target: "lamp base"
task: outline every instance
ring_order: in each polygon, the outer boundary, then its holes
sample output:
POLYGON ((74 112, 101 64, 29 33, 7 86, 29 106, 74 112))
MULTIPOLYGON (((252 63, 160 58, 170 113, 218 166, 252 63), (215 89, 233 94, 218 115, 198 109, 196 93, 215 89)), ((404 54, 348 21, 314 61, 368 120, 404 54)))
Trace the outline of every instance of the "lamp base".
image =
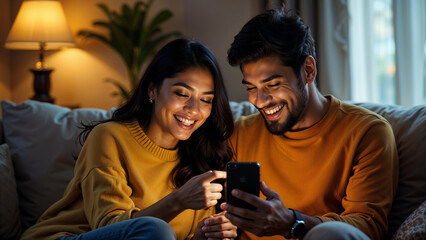
POLYGON ((34 77, 34 83, 33 88, 34 86, 35 95, 30 99, 35 100, 42 102, 54 103, 54 98, 50 97, 49 93, 50 87, 50 73, 54 70, 52 69, 48 69, 42 68, 44 69, 30 69, 32 73, 33 71, 34 77))

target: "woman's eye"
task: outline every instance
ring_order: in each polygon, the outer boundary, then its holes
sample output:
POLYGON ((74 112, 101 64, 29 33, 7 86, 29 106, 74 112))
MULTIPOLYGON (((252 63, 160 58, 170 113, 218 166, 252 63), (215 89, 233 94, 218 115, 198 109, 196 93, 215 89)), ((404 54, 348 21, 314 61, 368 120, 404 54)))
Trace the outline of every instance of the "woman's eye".
POLYGON ((175 94, 180 97, 188 97, 188 95, 182 94, 184 93, 178 92, 176 90, 175 94))
POLYGON ((201 99, 202 102, 210 104, 212 103, 212 100, 210 99, 201 99))

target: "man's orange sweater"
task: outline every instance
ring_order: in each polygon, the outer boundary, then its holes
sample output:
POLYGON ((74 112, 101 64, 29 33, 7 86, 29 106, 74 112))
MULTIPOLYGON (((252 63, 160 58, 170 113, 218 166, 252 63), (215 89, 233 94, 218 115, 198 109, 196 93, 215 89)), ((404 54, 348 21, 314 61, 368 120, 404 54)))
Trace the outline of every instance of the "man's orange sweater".
MULTIPOLYGON (((329 95, 331 103, 326 115, 314 125, 301 131, 290 131, 281 136, 273 135, 268 131, 260 114, 256 114, 242 118, 236 122, 235 131, 229 143, 233 149, 235 160, 243 162, 259 162, 261 167, 261 178, 269 188, 278 193, 287 208, 293 208, 308 215, 317 216, 323 221, 340 221, 348 223, 356 227, 373 239, 382 239, 383 235, 387 229, 387 219, 396 190, 398 174, 398 164, 397 151, 393 133, 389 123, 377 114, 362 108, 344 103, 329 95)), ((243 233, 242 239, 284 239, 280 236, 259 238, 250 233, 243 233)))

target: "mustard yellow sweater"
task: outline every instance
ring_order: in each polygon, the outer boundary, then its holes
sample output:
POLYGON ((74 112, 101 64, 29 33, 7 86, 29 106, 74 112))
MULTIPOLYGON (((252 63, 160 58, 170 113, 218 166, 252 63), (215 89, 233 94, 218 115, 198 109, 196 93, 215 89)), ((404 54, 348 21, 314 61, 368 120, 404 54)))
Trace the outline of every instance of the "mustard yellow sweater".
MULTIPOLYGON (((267 186, 278 193, 286 207, 296 209, 303 213, 313 216, 318 216, 323 221, 340 221, 348 223, 360 229, 372 239, 381 239, 387 228, 387 217, 390 211, 392 200, 396 191, 398 172, 398 163, 396 146, 392 130, 387 121, 378 115, 365 109, 344 103, 331 96, 326 97, 331 100, 331 104, 325 116, 313 126, 305 130, 288 132, 281 136, 270 134, 266 128, 263 118, 258 114, 244 117, 237 121, 235 131, 230 141, 237 161, 259 162, 261 167, 261 180, 265 181, 267 186)), ((243 233, 242 239, 283 239, 283 237, 271 237, 259 238, 249 233, 243 233)))
MULTIPOLYGON (((138 211, 150 206, 170 193, 174 190, 170 178, 170 173, 178 162, 177 150, 166 150, 156 145, 148 138, 140 127, 137 120, 125 123, 112 122, 99 125, 91 132, 76 162, 74 177, 69 184, 62 198, 48 209, 39 219, 37 223, 23 234, 22 239, 56 239, 63 236, 74 236, 110 224, 129 219, 133 211, 138 211)), ((213 207, 208 210, 186 210, 177 216, 169 223, 176 233, 178 239, 185 239, 193 233, 199 221, 215 212, 213 207)))

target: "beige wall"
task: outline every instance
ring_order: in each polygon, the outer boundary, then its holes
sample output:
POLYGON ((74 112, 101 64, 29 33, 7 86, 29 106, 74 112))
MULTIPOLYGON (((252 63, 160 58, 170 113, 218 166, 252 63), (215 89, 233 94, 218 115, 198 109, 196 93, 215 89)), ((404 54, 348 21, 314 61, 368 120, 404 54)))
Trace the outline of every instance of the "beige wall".
MULTIPOLYGON (((47 52, 45 56, 45 66, 55 69, 51 76, 51 96, 55 98, 55 103, 64 106, 78 105, 82 107, 100 108, 107 109, 118 105, 119 99, 110 95, 116 88, 111 84, 103 82, 108 78, 115 79, 127 84, 127 75, 124 64, 117 54, 103 44, 95 40, 76 37, 77 47, 47 52)), ((258 0, 195 0, 156 0, 153 5, 152 14, 163 8, 173 10, 174 18, 164 26, 164 31, 177 30, 183 32, 186 37, 192 37, 203 42, 212 49, 219 61, 225 78, 230 98, 237 101, 246 100, 246 94, 241 85, 241 74, 238 68, 231 68, 226 61, 226 52, 234 36, 246 21, 260 10, 258 0)), ((18 103, 27 100, 34 94, 32 89, 33 77, 29 69, 33 67, 37 59, 37 51, 6 50, 2 47, 0 51, 0 72, 3 76, 0 80, 0 100, 8 99, 18 103)), ((92 27, 92 21, 106 18, 96 5, 100 0, 61 0, 71 30, 75 36, 79 30, 84 29, 99 30, 92 27)), ((12 22, 16 15, 22 0, 7 0, 0 3, 1 24, 0 28, 1 46, 3 45, 12 22)), ((133 4, 136 0, 101 0, 112 9, 118 9, 124 2, 133 4)))
MULTIPOLYGON (((10 55, 9 51, 1 47, 0 48, 0 101, 5 99, 10 100, 11 98, 11 86, 10 65, 10 55)), ((6 39, 9 30, 10 20, 10 6, 9 1, 0 1, 0 39, 6 39)), ((0 106, 0 117, 1 115, 1 104, 0 106)))
POLYGON ((247 100, 247 94, 241 83, 242 75, 238 67, 231 67, 227 61, 227 52, 235 36, 245 23, 254 16, 258 14, 261 8, 260 4, 264 1, 254 0, 185 0, 185 33, 188 37, 192 37, 203 42, 213 51, 219 62, 223 74, 227 89, 229 98, 235 101, 247 100))

